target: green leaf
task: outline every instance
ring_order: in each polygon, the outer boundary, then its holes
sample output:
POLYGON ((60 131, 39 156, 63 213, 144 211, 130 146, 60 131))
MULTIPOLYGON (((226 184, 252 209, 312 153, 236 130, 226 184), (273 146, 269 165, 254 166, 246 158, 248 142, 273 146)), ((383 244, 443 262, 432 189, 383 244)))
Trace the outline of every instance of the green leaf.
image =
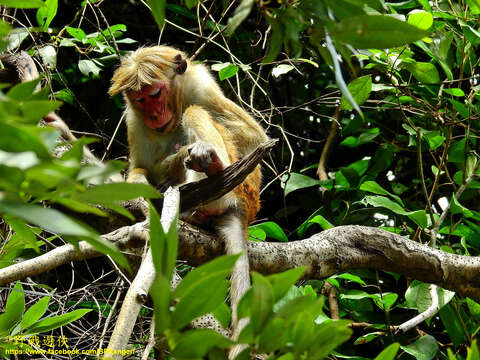
POLYGON ((428 30, 433 24, 433 17, 431 13, 429 12, 424 11, 420 10, 413 10, 408 16, 408 23, 420 29, 424 30, 428 30))
POLYGON ((275 302, 279 301, 287 293, 291 286, 295 284, 300 278, 305 271, 305 267, 299 267, 297 268, 288 270, 278 274, 271 275, 267 277, 272 286, 274 297, 275 302))
POLYGON ((281 318, 273 318, 267 324, 262 332, 259 336, 258 341, 258 348, 259 352, 264 353, 270 353, 281 348, 286 345, 289 335, 287 331, 285 331, 285 320, 281 318))
POLYGON ((238 66, 231 64, 223 68, 219 71, 219 77, 221 81, 222 81, 231 77, 232 77, 238 72, 239 68, 238 66))
POLYGON ((188 9, 192 9, 197 4, 199 0, 186 0, 185 2, 185 6, 186 5, 188 9))
POLYGON ((430 132, 427 132, 423 135, 428 142, 429 146, 431 150, 435 150, 442 145, 445 141, 445 136, 441 135, 440 136, 440 132, 434 131, 430 132))
POLYGON ((413 344, 408 345, 404 346, 401 346, 401 349, 413 356, 418 360, 432 360, 436 355, 439 349, 437 341, 433 336, 429 335, 425 335, 416 340, 413 344))
POLYGON ((398 214, 405 215, 408 213, 404 210, 402 206, 395 202, 385 197, 381 196, 365 196, 365 201, 369 204, 373 206, 386 208, 398 214))
POLYGON ((258 273, 252 272, 253 287, 253 296, 251 306, 251 320, 254 334, 258 334, 262 331, 268 320, 273 310, 274 298, 274 294, 273 287, 267 279, 258 273))
POLYGON ((50 25, 50 24, 55 16, 56 16, 58 7, 58 0, 46 0, 43 7, 39 8, 36 14, 36 18, 38 25, 43 29, 41 30, 46 31, 50 25))
POLYGON ((378 128, 372 128, 374 129, 369 129, 365 131, 358 137, 349 136, 340 143, 340 145, 353 148, 357 147, 366 143, 372 142, 376 137, 380 135, 380 129, 378 128))
MULTIPOLYGON (((293 287, 290 289, 296 289, 295 292, 297 292, 296 297, 290 299, 283 303, 283 299, 276 305, 281 304, 275 312, 275 316, 282 317, 286 319, 290 322, 294 322, 299 313, 304 312, 309 313, 312 317, 316 319, 320 316, 325 316, 322 310, 322 307, 324 303, 324 298, 322 297, 316 299, 311 293, 304 295, 302 293, 298 288, 293 287)), ((284 297, 289 299, 289 293, 284 297)))
MULTIPOLYGON (((414 280, 410 285, 405 294, 406 303, 408 307, 417 309, 420 314, 430 307, 432 302, 430 292, 430 285, 416 280, 414 280)), ((439 303, 439 308, 441 308, 447 304, 452 300, 456 293, 439 287, 437 287, 437 291, 439 303)))
POLYGON ((480 319, 480 304, 475 301, 472 299, 467 297, 466 300, 466 301, 470 314, 472 314, 477 320, 480 319))
POLYGON ((452 38, 447 36, 443 38, 440 44, 439 51, 431 51, 423 41, 418 41, 414 43, 429 55, 432 59, 438 62, 441 66, 446 75, 449 80, 453 80, 454 77, 451 69, 449 64, 446 59, 448 51, 452 42, 452 38), (445 47, 445 54, 439 52, 445 47))
POLYGON ((15 324, 21 320, 25 309, 25 304, 24 291, 21 283, 18 281, 12 289, 7 299, 4 312, 0 316, 0 335, 5 335, 9 334, 9 331, 15 324))
POLYGON ((364 200, 367 204, 378 207, 383 207, 388 209, 397 214, 403 215, 407 216, 418 225, 424 229, 428 224, 428 219, 425 210, 419 210, 411 212, 404 210, 402 206, 395 202, 385 197, 381 196, 366 196, 364 200))
MULTIPOLYGON (((71 199, 65 198, 57 198, 59 199, 55 199, 55 202, 64 206, 74 211, 81 213, 89 213, 104 217, 108 216, 108 213, 104 211, 97 207, 86 204, 82 202, 71 199)), ((128 216, 126 216, 133 220, 135 219, 128 216)))
MULTIPOLYGON (((173 268, 171 264, 171 257, 174 256, 173 264, 176 259, 177 249, 175 244, 170 248, 169 244, 158 214, 154 206, 150 202, 149 206, 150 224, 150 230, 149 228, 151 252, 156 274, 155 279, 150 290, 154 303, 155 325, 155 330, 160 334, 171 325, 171 315, 169 309, 171 301, 170 282, 172 276, 173 268)), ((176 227, 176 220, 170 225, 176 227)))
POLYGON ((212 347, 226 348, 234 344, 233 342, 214 331, 209 329, 196 329, 187 331, 182 334, 173 350, 172 356, 177 359, 202 359, 212 347))
POLYGON ((372 333, 368 333, 359 337, 355 340, 354 345, 357 345, 366 344, 384 335, 384 332, 370 332, 372 333))
POLYGON ((474 339, 472 342, 471 347, 468 348, 467 360, 480 360, 480 356, 479 349, 477 343, 477 339, 474 339))
POLYGON ((307 221, 310 223, 315 223, 319 225, 320 225, 323 230, 326 230, 336 227, 332 224, 326 219, 321 215, 315 215, 314 217, 307 221))
POLYGON ((0 5, 16 8, 23 9, 28 9, 39 8, 43 6, 44 6, 44 2, 40 0, 0 0, 0 5))
POLYGON ((102 69, 101 65, 98 61, 92 60, 80 60, 78 63, 78 67, 82 74, 86 76, 90 76, 91 73, 95 76, 99 76, 99 74, 102 69))
MULTIPOLYGON (((251 305, 253 298, 253 291, 251 287, 250 287, 242 297, 239 302, 237 309, 238 317, 239 319, 250 316, 251 309, 251 305)), ((249 328, 248 332, 248 336, 252 336, 253 338, 253 331, 251 328, 251 324, 250 322, 248 326, 249 328)))
POLYGON ((443 89, 443 92, 450 95, 458 97, 462 97, 466 95, 465 94, 463 90, 459 88, 452 88, 448 89, 443 89))
POLYGON ((385 311, 389 311, 398 298, 398 294, 396 293, 385 293, 381 294, 374 294, 370 295, 374 302, 381 310, 385 311))
POLYGON ((39 83, 41 79, 39 78, 31 81, 23 82, 20 83, 11 88, 7 93, 7 96, 11 99, 19 101, 24 101, 30 99, 34 93, 36 88, 39 83))
POLYGON ((224 327, 224 328, 228 328, 230 324, 231 318, 231 311, 229 306, 224 302, 217 308, 217 309, 212 312, 212 315, 219 321, 220 325, 224 327))
POLYGON ((301 312, 296 319, 295 323, 292 330, 292 340, 293 340, 296 358, 300 358, 300 354, 302 354, 310 348, 310 345, 313 340, 314 332, 315 328, 313 316, 307 312, 301 312))
POLYGON ((50 300, 50 296, 43 297, 28 309, 25 313, 23 317, 19 327, 19 331, 26 329, 36 323, 45 313, 47 311, 50 300))
POLYGON ((172 314, 172 326, 174 330, 179 330, 188 325, 193 319, 211 312, 218 308, 225 298, 228 292, 229 284, 226 278, 227 274, 224 272, 215 272, 204 277, 190 288, 180 299, 180 301, 176 304, 174 312, 172 314))
POLYGON ((161 274, 157 273, 149 292, 152 297, 154 304, 155 326, 155 330, 157 333, 161 333, 171 326, 171 318, 170 307, 171 301, 170 294, 171 296, 170 287, 170 279, 161 274))
POLYGON ((162 29, 164 25, 165 15, 165 10, 166 0, 146 0, 147 3, 157 24, 157 25, 160 30, 162 29))
POLYGON ((470 8, 470 10, 472 14, 476 15, 480 14, 480 4, 479 0, 466 0, 466 2, 470 8))
POLYGON ((29 334, 33 334, 46 332, 60 327, 70 323, 82 317, 91 311, 91 309, 79 309, 68 313, 43 319, 39 321, 28 329, 29 334))
POLYGON ((25 170, 34 166, 38 164, 39 160, 35 153, 31 151, 22 152, 18 153, 13 153, 7 152, 0 150, 0 164, 9 167, 15 167, 20 169, 25 170))
POLYGON ((253 230, 260 229, 264 231, 267 236, 273 239, 280 241, 287 242, 288 240, 287 236, 286 235, 280 226, 276 223, 272 221, 268 221, 263 223, 251 226, 250 227, 249 229, 253 230))
POLYGON ((176 288, 173 293, 173 298, 181 298, 194 287, 203 278, 211 274, 216 273, 223 273, 225 277, 230 274, 236 262, 241 255, 242 254, 231 255, 221 256, 207 263, 200 266, 189 272, 176 288))
POLYGON ((280 52, 282 48, 283 40, 283 28, 280 22, 275 18, 265 14, 265 18, 270 26, 272 30, 272 34, 270 39, 268 51, 262 62, 263 64, 267 64, 275 60, 280 52))
POLYGON ((80 41, 83 41, 87 37, 84 31, 80 28, 75 28, 67 26, 66 29, 67 33, 69 34, 76 39, 80 41))
MULTIPOLYGON (((52 46, 50 44, 39 49, 38 51, 42 59, 43 63, 49 67, 50 69, 54 69, 56 68, 57 60, 57 54, 56 49, 52 46)), ((55 97, 59 100, 62 100, 59 96, 55 97)), ((63 90, 66 92, 69 90, 63 90)))
POLYGON ((419 210, 415 211, 409 212, 406 215, 413 221, 423 229, 424 229, 428 226, 429 222, 429 220, 425 210, 419 210))
POLYGON ((470 117, 469 111, 466 106, 462 103, 456 100, 452 99, 448 99, 448 101, 452 104, 453 108, 457 111, 462 118, 466 119, 470 117))
POLYGON ((227 25, 224 32, 226 36, 231 36, 234 32, 237 27, 247 18, 251 11, 252 7, 255 2, 254 0, 242 0, 238 6, 235 10, 231 18, 229 18, 227 25))
POLYGON ((321 184, 319 180, 312 178, 308 176, 296 173, 291 173, 289 177, 287 176, 283 177, 281 185, 284 189, 285 193, 285 196, 292 192, 301 189, 321 184), (286 185, 285 183, 286 180, 286 185))
POLYGON ((150 212, 151 216, 150 229, 150 239, 153 255, 154 253, 154 264, 156 265, 157 271, 167 278, 169 280, 171 279, 177 258, 178 250, 178 209, 176 209, 176 215, 171 223, 167 234, 164 234, 163 227, 161 224, 159 216, 154 207, 150 203, 150 212))
POLYGON ((250 225, 248 229, 249 241, 263 241, 266 239, 266 235, 265 231, 259 228, 253 228, 250 225))
MULTIPOLYGON (((366 75, 358 78, 349 83, 347 87, 356 103, 360 106, 369 98, 372 88, 372 80, 370 75, 366 75)), ((343 94, 341 100, 341 108, 344 110, 351 110, 354 108, 343 94)))
POLYGON ((461 214, 466 217, 468 218, 473 217, 473 212, 468 209, 460 204, 456 198, 454 194, 453 193, 450 203, 450 210, 452 214, 461 214))
POLYGON ((151 198, 158 198, 162 196, 155 188, 148 184, 132 183, 127 183, 123 182, 121 183, 108 183, 88 188, 85 192, 76 194, 72 197, 76 200, 91 203, 108 203, 116 201, 126 201, 140 197, 151 198))
POLYGON ((435 65, 431 63, 421 62, 416 62, 414 63, 410 63, 404 65, 407 70, 411 72, 411 73, 420 83, 427 84, 438 84, 440 81, 440 77, 437 69, 435 65))
POLYGON ((466 145, 466 138, 456 141, 452 142, 452 143, 449 148, 447 162, 462 162, 462 164, 465 160, 466 155, 465 154, 468 149, 466 145))
POLYGON ((282 64, 275 66, 272 70, 272 76, 276 78, 280 77, 280 76, 289 72, 295 68, 291 65, 287 64, 282 64))
POLYGON ((4 216, 3 218, 7 223, 23 241, 24 243, 29 245, 37 251, 37 254, 39 251, 38 244, 36 240, 36 236, 30 227, 28 227, 26 223, 22 220, 15 217, 9 216, 4 216))
POLYGON ((348 273, 343 273, 345 274, 335 275, 330 277, 329 280, 330 278, 339 279, 343 279, 347 280, 363 285, 367 285, 365 281, 360 278, 359 276, 348 273))
POLYGON ((62 103, 58 101, 36 100, 28 100, 30 101, 19 102, 17 105, 23 117, 22 122, 36 123, 46 115, 60 107, 62 103))
POLYGON ((374 360, 394 360, 396 355, 398 351, 400 346, 399 343, 393 343, 383 350, 381 352, 374 360))
POLYGON ((0 212, 14 215, 32 224, 34 224, 44 229, 53 233, 73 236, 90 237, 95 236, 95 232, 91 229, 74 221, 69 217, 57 210, 44 207, 5 199, 0 196, 0 212))
POLYGON ((334 322, 322 323, 316 331, 315 338, 309 351, 308 359, 311 360, 323 359, 333 351, 337 347, 349 339, 352 333, 352 330, 348 328, 348 321, 342 320, 338 320, 334 322))
POLYGON ((440 309, 439 314, 446 331, 450 338, 456 347, 462 344, 468 343, 461 324, 459 321, 451 304, 450 304, 440 309))
POLYGON ((372 48, 383 49, 401 46, 423 38, 429 36, 428 32, 423 30, 390 16, 376 15, 361 15, 363 16, 352 17, 329 25, 330 34, 337 40, 348 43, 357 48, 364 49, 374 49, 372 48))
POLYGON ((389 192, 381 187, 377 182, 373 181, 366 181, 360 186, 360 190, 369 192, 380 195, 384 195, 389 196, 403 206, 404 206, 404 204, 400 197, 389 192))

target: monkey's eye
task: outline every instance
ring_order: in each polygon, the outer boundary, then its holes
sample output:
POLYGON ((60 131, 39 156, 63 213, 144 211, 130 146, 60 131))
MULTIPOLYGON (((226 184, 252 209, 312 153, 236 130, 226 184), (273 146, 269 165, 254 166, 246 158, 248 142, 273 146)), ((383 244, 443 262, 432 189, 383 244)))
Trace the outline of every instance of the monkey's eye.
POLYGON ((157 97, 159 96, 161 92, 160 88, 158 88, 156 89, 148 95, 151 97, 157 97))
POLYGON ((133 99, 136 101, 134 102, 142 103, 146 100, 145 99, 144 97, 140 97, 140 98, 133 99))

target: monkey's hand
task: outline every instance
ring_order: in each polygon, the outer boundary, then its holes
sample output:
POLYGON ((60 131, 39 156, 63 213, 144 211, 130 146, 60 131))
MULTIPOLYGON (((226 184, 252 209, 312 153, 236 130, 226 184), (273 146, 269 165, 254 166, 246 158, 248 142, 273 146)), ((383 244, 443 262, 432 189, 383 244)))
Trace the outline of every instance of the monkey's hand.
POLYGON ((188 147, 188 156, 185 157, 184 163, 186 168, 191 169, 198 172, 202 172, 209 176, 223 170, 225 166, 217 154, 214 147, 206 142, 201 141, 197 141, 188 147))

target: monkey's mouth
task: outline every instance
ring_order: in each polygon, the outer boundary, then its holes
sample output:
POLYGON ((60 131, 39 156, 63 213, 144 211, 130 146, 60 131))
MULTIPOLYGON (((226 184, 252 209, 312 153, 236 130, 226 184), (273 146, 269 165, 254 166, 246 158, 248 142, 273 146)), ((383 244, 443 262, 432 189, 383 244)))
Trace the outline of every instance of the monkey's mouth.
POLYGON ((169 131, 172 125, 174 118, 173 114, 169 111, 166 111, 162 113, 161 114, 149 117, 145 116, 145 124, 151 129, 159 133, 164 133, 169 131))
POLYGON ((156 132, 163 133, 167 128, 171 121, 170 120, 168 121, 163 125, 159 127, 157 127, 154 129, 156 132))

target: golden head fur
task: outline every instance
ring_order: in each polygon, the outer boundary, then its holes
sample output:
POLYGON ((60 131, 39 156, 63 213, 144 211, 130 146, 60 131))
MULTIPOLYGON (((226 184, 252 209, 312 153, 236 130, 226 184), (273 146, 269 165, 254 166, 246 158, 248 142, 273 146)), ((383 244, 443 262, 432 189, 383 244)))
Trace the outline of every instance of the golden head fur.
POLYGON ((112 79, 112 84, 108 92, 112 95, 126 91, 138 91, 147 85, 151 85, 158 81, 168 81, 176 75, 174 70, 175 62, 175 57, 180 54, 185 60, 186 56, 182 51, 166 46, 155 46, 153 47, 146 47, 140 48, 131 54, 123 58, 120 66, 115 72, 112 79))

